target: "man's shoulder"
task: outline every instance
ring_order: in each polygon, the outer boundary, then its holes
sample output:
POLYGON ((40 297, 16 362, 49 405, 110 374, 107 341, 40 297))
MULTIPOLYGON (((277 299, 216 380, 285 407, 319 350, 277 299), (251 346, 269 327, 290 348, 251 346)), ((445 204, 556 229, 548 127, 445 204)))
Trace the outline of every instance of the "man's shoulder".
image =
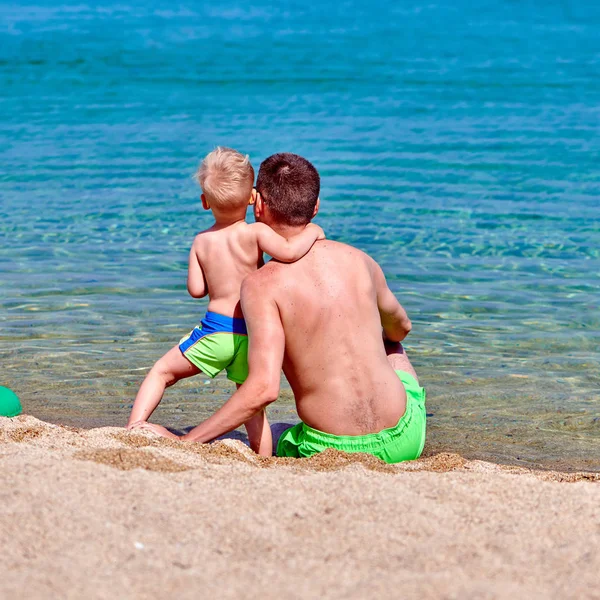
POLYGON ((285 263, 281 263, 271 260, 257 270, 249 274, 244 278, 244 282, 249 286, 258 286, 267 285, 269 281, 271 281, 281 277, 284 272, 280 267, 285 267, 285 263))
POLYGON ((327 239, 316 242, 307 255, 308 261, 304 259, 293 263, 283 263, 275 260, 271 260, 255 272, 245 277, 250 285, 263 286, 267 288, 280 285, 290 278, 294 279, 304 266, 311 271, 321 263, 324 270, 332 267, 332 263, 347 264, 355 264, 360 262, 370 267, 377 264, 368 254, 353 246, 340 242, 327 239))
POLYGON ((243 279, 240 290, 240 298, 242 303, 242 307, 245 313, 244 307, 246 302, 254 303, 258 302, 265 306, 269 305, 275 301, 277 289, 280 287, 281 281, 277 272, 270 263, 249 274, 243 279))
POLYGON ((337 262, 341 265, 348 265, 348 263, 357 264, 362 263, 370 267, 372 265, 376 263, 368 254, 352 245, 327 239, 316 243, 315 247, 319 244, 315 257, 319 260, 325 261, 329 263, 333 262, 337 262))
POLYGON ((290 267, 293 263, 282 263, 272 259, 257 270, 247 275, 242 282, 241 294, 259 292, 262 297, 265 298, 274 296, 276 291, 291 277, 293 277, 293 273, 290 267))
POLYGON ((322 247, 332 252, 340 253, 353 254, 359 255, 368 258, 370 258, 365 252, 349 244, 337 241, 327 239, 322 241, 322 247))

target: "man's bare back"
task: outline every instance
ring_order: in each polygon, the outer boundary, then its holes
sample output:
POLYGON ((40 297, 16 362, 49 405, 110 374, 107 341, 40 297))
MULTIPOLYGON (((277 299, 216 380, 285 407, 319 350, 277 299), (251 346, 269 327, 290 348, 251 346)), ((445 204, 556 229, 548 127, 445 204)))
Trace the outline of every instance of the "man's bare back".
POLYGON ((272 299, 278 307, 285 336, 284 372, 293 390, 299 416, 308 426, 337 435, 359 435, 376 432, 395 425, 404 413, 406 405, 406 392, 387 359, 382 340, 380 315, 378 310, 377 295, 382 275, 380 267, 367 255, 351 246, 326 240, 316 243, 303 259, 293 264, 286 265, 272 261, 259 271, 250 276, 263 291, 263 300, 272 299))

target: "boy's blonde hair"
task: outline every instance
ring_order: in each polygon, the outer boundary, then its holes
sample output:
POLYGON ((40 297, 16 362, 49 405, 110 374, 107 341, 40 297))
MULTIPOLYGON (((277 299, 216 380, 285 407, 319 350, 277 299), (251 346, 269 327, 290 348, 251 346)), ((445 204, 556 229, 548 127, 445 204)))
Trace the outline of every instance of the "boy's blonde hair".
POLYGON ((204 158, 200 165, 196 174, 196 178, 201 187, 204 194, 212 207, 220 209, 237 208, 248 204, 254 182, 254 170, 247 155, 243 155, 239 152, 233 149, 225 147, 217 147, 204 158))

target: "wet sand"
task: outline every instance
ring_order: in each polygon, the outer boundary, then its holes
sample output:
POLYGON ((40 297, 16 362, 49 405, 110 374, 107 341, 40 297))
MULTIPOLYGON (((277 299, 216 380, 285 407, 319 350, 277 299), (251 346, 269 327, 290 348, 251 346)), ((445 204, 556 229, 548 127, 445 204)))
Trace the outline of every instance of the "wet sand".
POLYGON ((442 453, 392 467, 364 454, 351 456, 331 451, 307 460, 259 458, 239 441, 229 440, 205 446, 159 439, 146 432, 127 432, 120 428, 78 429, 48 424, 26 415, 11 420, 0 418, 0 542, 1 556, 0 598, 160 598, 176 594, 181 597, 350 598, 402 597, 407 598, 600 598, 597 583, 600 570, 600 474, 535 471, 465 459, 455 454, 442 453))

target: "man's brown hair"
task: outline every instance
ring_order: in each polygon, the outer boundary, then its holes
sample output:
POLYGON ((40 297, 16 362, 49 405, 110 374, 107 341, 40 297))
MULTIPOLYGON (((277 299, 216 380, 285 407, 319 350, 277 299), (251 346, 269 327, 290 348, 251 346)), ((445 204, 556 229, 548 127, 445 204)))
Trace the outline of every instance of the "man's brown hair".
POLYGON ((305 225, 310 222, 313 216, 320 190, 320 177, 318 171, 309 161, 298 155, 290 153, 277 153, 266 159, 260 166, 256 186, 257 191, 275 219, 280 223, 293 226, 305 225))

